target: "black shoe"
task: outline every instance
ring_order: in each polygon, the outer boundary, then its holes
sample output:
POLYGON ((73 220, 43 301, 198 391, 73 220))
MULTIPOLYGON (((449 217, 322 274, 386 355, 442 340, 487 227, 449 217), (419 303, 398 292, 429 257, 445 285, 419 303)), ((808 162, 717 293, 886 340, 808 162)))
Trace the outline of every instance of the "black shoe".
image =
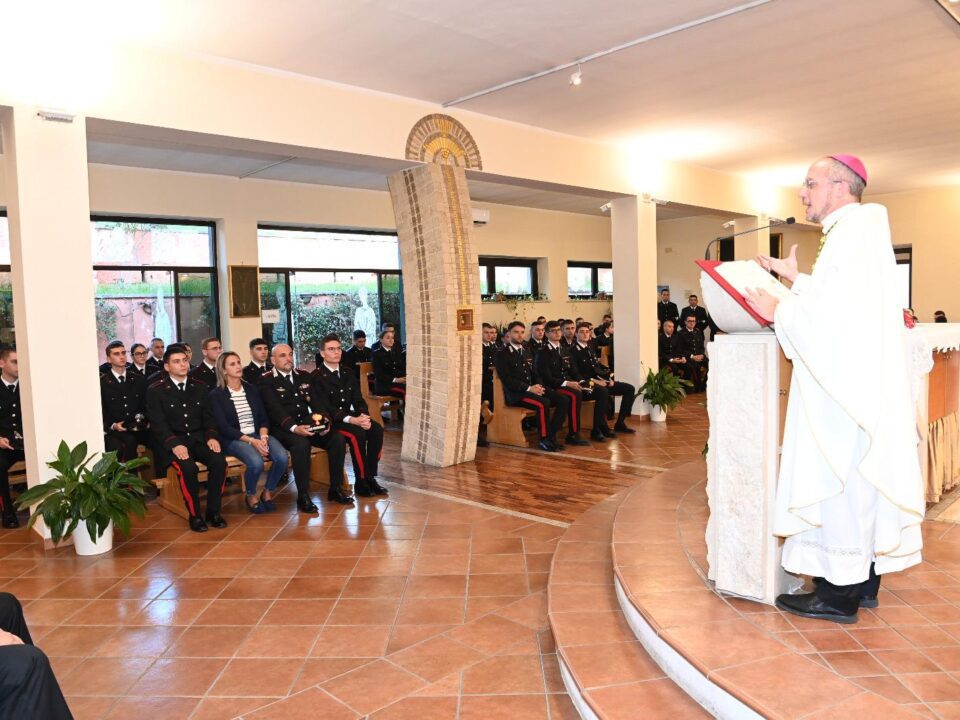
POLYGON ((555 442, 547 438, 541 440, 538 444, 541 449, 547 452, 556 452, 560 449, 555 442))
POLYGON ((619 422, 614 426, 614 431, 618 433, 622 433, 635 434, 636 430, 630 427, 624 422, 619 422))
MULTIPOLYGON (((353 498, 346 496, 341 490, 337 489, 338 490, 331 490, 328 494, 328 500, 332 502, 336 502, 343 505, 350 505, 354 503, 353 498)), ((311 510, 304 510, 304 512, 316 512, 316 507, 311 501, 310 505, 315 509, 311 510)), ((298 507, 300 506, 298 502, 298 507)))
POLYGON ((265 496, 265 491, 262 491, 259 497, 260 504, 262 504, 266 511, 271 511, 271 512, 276 510, 276 502, 272 499, 268 500, 265 496))
POLYGON ((595 442, 601 442, 601 443, 606 441, 606 436, 602 432, 598 431, 592 431, 590 437, 590 439, 595 442))
MULTIPOLYGON (((859 602, 859 608, 874 609, 879 608, 879 602, 877 596, 862 596, 859 602)), ((822 582, 823 578, 817 577, 813 577, 812 580, 815 587, 819 585, 822 582)))
POLYGON ((19 527, 19 520, 16 514, 11 512, 12 513, 4 513, 2 522, 4 528, 10 529, 14 529, 19 527))
POLYGON ((603 426, 601 430, 602 435, 607 438, 611 438, 615 437, 615 432, 607 426, 603 426))
POLYGON ((202 533, 207 532, 208 528, 202 517, 196 516, 191 516, 189 519, 189 524, 190 530, 198 533, 202 533))
POLYGON ((814 619, 819 619, 844 624, 855 624, 857 620, 857 612, 850 613, 841 611, 829 605, 817 597, 815 593, 808 593, 795 595, 784 594, 777 597, 776 602, 776 607, 786 612, 799 616, 814 619))
POLYGON ((300 512, 311 514, 318 512, 318 508, 309 495, 303 495, 297 498, 297 507, 300 512))
POLYGON ((360 497, 365 497, 367 498, 376 497, 376 492, 370 485, 366 484, 357 483, 354 488, 355 494, 360 497))
POLYGON ((566 435, 565 442, 567 444, 577 446, 589 446, 589 442, 580 438, 578 434, 573 433, 566 435))
POLYGON ((249 501, 245 500, 245 504, 249 512, 253 514, 262 514, 267 513, 268 509, 263 500, 261 495, 261 498, 255 503, 251 505, 249 501))
POLYGON ((369 483, 370 488, 376 495, 381 496, 386 496, 389 494, 387 489, 379 485, 375 480, 371 480, 369 483))
POLYGON ((205 519, 207 525, 220 529, 227 527, 227 523, 220 513, 216 513, 212 514, 208 513, 205 519))

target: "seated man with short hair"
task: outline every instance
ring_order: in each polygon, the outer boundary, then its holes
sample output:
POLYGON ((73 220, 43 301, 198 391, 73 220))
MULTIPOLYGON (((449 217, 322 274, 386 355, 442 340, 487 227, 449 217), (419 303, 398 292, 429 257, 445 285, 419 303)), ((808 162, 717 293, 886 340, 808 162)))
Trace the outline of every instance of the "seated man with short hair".
POLYGON ((72 720, 72 715, 46 655, 34 645, 25 620, 20 602, 11 594, 0 591, 0 718, 15 720, 72 720))
POLYGON ((386 322, 382 323, 380 332, 377 341, 375 341, 371 347, 371 352, 375 352, 382 347, 382 339, 383 333, 389 330, 396 334, 396 326, 392 323, 386 322))
MULTIPOLYGON (((366 345, 367 339, 364 330, 356 330, 353 334, 353 343, 350 348, 342 352, 341 366, 345 369, 352 371, 356 378, 359 379, 360 373, 360 363, 371 362, 373 351, 366 345)), ((321 353, 317 353, 316 367, 320 367, 323 361, 321 353)))
POLYGON ((680 339, 674 331, 674 320, 667 319, 662 322, 662 332, 659 337, 658 343, 659 363, 660 368, 670 368, 671 372, 681 378, 685 377, 685 369, 686 361, 680 339))
POLYGON ((303 513, 318 513, 318 508, 310 496, 310 464, 311 448, 315 446, 324 449, 327 455, 330 482, 328 500, 346 505, 353 504, 353 499, 342 492, 343 465, 345 456, 345 438, 332 430, 332 425, 319 430, 314 415, 323 415, 329 421, 333 414, 325 405, 316 407, 310 391, 312 378, 309 374, 294 367, 293 350, 288 344, 277 344, 272 350, 273 371, 263 376, 259 387, 271 422, 271 432, 289 451, 298 494, 297 507, 303 513))
POLYGON ((149 386, 146 395, 147 415, 154 441, 155 457, 157 469, 171 466, 175 469, 188 513, 190 529, 195 532, 206 532, 209 525, 223 529, 227 524, 221 514, 221 498, 226 479, 226 460, 219 442, 218 427, 211 408, 207 386, 188 377, 187 355, 182 345, 172 344, 166 348, 164 355, 164 370, 166 374, 149 386), (208 473, 206 515, 201 517, 200 510, 198 461, 205 465, 208 473))
POLYGON ((531 324, 530 333, 530 338, 527 346, 534 356, 543 347, 546 342, 545 333, 545 322, 535 322, 531 324))
POLYGON ((149 369, 147 377, 154 372, 162 371, 163 367, 163 357, 165 346, 164 342, 160 337, 156 337, 151 340, 150 347, 150 353, 146 363, 149 369))
POLYGON ((216 362, 222 351, 222 345, 219 339, 211 337, 204 339, 201 344, 202 352, 202 359, 200 363, 190 371, 189 375, 194 381, 203 383, 211 390, 217 386, 217 381, 216 362))
POLYGON ((381 426, 370 418, 367 405, 361 394, 359 382, 352 372, 341 365, 342 347, 337 334, 330 334, 321 339, 321 362, 314 373, 311 388, 311 405, 326 406, 332 413, 333 429, 344 437, 350 450, 353 463, 356 495, 363 497, 371 497, 388 494, 387 490, 378 484, 376 480, 383 441, 383 431, 381 426))
MULTIPOLYGON (((580 384, 580 379, 572 365, 565 356, 567 352, 561 345, 561 324, 555 321, 551 321, 546 324, 547 342, 537 355, 535 363, 538 378, 547 389, 568 398, 568 433, 564 443, 582 446, 590 444, 579 436, 583 394, 580 384)), ((605 414, 605 404, 599 410, 605 414)))
POLYGON ((693 314, 688 314, 685 319, 685 327, 676 333, 680 339, 680 346, 686 361, 685 378, 693 383, 693 392, 700 392, 705 389, 708 363, 705 350, 705 339, 702 330, 697 327, 697 319, 693 314))
POLYGON ((24 460, 23 430, 20 400, 18 363, 16 349, 7 346, 0 348, 0 410, 0 514, 4 528, 19 528, 19 522, 13 502, 10 495, 9 480, 9 469, 15 463, 24 460))
POLYGON ((570 348, 575 341, 576 335, 576 324, 573 320, 565 319, 560 322, 561 335, 558 339, 558 344, 565 348, 570 348))
POLYGON ((270 351, 268 342, 264 339, 259 337, 250 340, 249 345, 251 360, 243 369, 243 380, 256 387, 259 383, 265 373, 272 370, 273 366, 268 359, 270 351))
MULTIPOLYGON (((596 386, 602 387, 610 398, 617 396, 621 396, 621 406, 614 429, 615 432, 635 434, 635 431, 626 424, 626 419, 631 415, 636 393, 634 386, 630 384, 614 380, 612 371, 600 362, 596 351, 590 346, 591 332, 588 324, 582 324, 578 331, 578 338, 572 353, 572 357, 580 375, 584 380, 592 380, 596 386)), ((602 417, 602 427, 607 427, 606 417, 602 417)), ((598 395, 597 402, 597 408, 601 404, 598 395)), ((595 424, 598 417, 595 413, 595 424)))
POLYGON ((375 384, 374 391, 376 395, 404 398, 406 393, 406 358, 396 343, 394 331, 386 330, 381 333, 380 338, 381 347, 372 353, 372 362, 375 384))
POLYGON ((100 391, 105 450, 116 452, 118 460, 126 462, 137 457, 138 445, 149 444, 146 415, 146 380, 126 364, 126 352, 121 342, 113 341, 105 348, 110 368, 100 376, 100 391))

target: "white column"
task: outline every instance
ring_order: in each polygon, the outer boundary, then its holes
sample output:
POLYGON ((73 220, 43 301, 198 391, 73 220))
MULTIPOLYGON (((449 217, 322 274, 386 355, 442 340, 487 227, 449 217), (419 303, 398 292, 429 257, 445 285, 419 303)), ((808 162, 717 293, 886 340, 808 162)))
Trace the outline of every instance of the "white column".
POLYGON ((69 123, 42 120, 34 108, 18 106, 0 113, 5 159, 11 253, 12 280, 28 481, 31 486, 50 479, 54 472, 46 467, 62 439, 72 446, 86 439, 90 452, 104 450, 96 356, 91 350, 96 340, 85 122, 81 116, 69 123))
POLYGON ((647 197, 630 197, 613 200, 611 204, 611 227, 614 289, 613 310, 615 326, 616 377, 637 387, 642 384, 645 371, 641 372, 641 362, 646 369, 658 370, 658 354, 656 320, 656 204, 647 197))
POLYGON ((758 254, 769 254, 770 240, 770 232, 769 228, 757 230, 769 224, 769 218, 765 215, 741 217, 735 219, 733 229, 735 233, 751 230, 756 230, 755 232, 750 232, 735 238, 735 245, 734 252, 736 260, 754 259, 758 254))
POLYGON ((220 312, 221 342, 225 350, 229 349, 239 353, 245 365, 249 360, 248 344, 250 340, 261 335, 262 329, 260 317, 250 318, 231 318, 228 269, 232 265, 258 266, 257 219, 239 211, 217 221, 217 268, 220 302, 220 312))

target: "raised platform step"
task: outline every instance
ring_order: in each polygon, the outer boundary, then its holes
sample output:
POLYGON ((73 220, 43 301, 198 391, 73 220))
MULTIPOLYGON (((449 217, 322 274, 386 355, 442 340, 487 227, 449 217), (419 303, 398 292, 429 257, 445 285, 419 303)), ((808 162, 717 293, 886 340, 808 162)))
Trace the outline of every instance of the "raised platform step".
POLYGON ((960 528, 940 523, 925 523, 925 562, 919 567, 885 578, 878 611, 861 610, 858 624, 846 626, 795 617, 770 606, 718 595, 707 581, 705 530, 708 512, 705 488, 706 466, 701 461, 670 470, 633 486, 618 502, 612 530, 612 551, 616 592, 623 617, 660 669, 715 716, 722 718, 803 718, 812 720, 856 716, 890 719, 960 717, 960 575, 960 528))
POLYGON ((569 695, 583 718, 686 718, 708 717, 707 713, 692 700, 661 670, 644 649, 625 620, 615 594, 613 565, 611 559, 611 534, 617 509, 626 491, 605 500, 583 514, 562 536, 553 560, 548 587, 549 622, 554 635, 563 679, 569 695))

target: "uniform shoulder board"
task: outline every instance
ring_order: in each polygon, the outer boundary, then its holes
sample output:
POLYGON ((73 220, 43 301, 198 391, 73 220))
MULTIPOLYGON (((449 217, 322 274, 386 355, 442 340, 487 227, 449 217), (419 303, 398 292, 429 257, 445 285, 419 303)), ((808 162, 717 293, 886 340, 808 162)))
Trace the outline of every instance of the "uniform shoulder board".
POLYGON ((166 378, 161 377, 153 381, 149 386, 149 388, 158 388, 162 386, 165 382, 166 378))
POLYGON ((265 368, 262 373, 262 377, 267 378, 265 377, 271 376, 273 373, 272 367, 271 369, 267 369, 265 368))

